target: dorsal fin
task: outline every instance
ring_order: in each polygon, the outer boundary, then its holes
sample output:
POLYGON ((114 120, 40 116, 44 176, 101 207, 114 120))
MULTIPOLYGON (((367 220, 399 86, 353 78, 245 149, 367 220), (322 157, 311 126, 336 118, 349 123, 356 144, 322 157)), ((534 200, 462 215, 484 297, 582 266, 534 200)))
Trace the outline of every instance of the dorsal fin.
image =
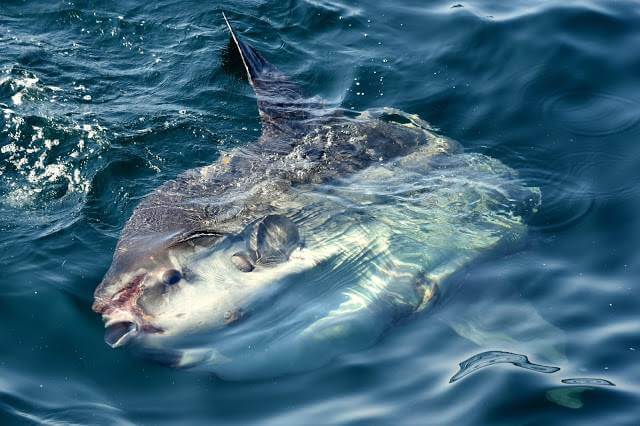
POLYGON ((232 43, 240 56, 246 70, 248 79, 256 94, 264 134, 274 133, 296 135, 304 126, 305 122, 313 116, 312 111, 323 108, 319 103, 304 96, 300 87, 291 81, 274 66, 270 63, 253 47, 242 40, 236 33, 223 11, 223 17, 230 32, 232 43))

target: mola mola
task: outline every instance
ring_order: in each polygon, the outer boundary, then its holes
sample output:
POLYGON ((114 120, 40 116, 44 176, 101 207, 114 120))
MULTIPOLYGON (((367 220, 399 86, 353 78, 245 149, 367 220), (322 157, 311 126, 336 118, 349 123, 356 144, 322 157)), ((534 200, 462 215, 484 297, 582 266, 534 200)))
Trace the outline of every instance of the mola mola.
POLYGON ((539 189, 525 185, 515 171, 490 156, 464 152, 458 143, 441 135, 418 117, 389 108, 354 114, 326 107, 317 97, 309 97, 232 29, 225 15, 234 53, 239 55, 257 99, 263 133, 255 144, 226 152, 215 164, 187 171, 156 189, 137 206, 122 232, 110 267, 96 291, 93 310, 102 316, 106 326, 105 340, 112 348, 130 344, 152 358, 176 367, 205 370, 229 379, 266 377, 315 368, 339 355, 369 347, 394 323, 429 307, 446 289, 447 278, 498 248, 518 241, 526 231, 524 218, 540 204, 539 189))

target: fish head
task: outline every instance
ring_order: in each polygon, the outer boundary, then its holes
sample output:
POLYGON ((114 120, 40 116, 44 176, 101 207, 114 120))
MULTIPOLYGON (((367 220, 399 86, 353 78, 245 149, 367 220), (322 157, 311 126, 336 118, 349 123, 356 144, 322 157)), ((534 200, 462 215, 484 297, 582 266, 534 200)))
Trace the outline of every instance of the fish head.
POLYGON ((223 235, 212 232, 199 231, 186 238, 146 238, 136 242, 120 241, 111 266, 100 285, 96 288, 93 310, 102 315, 106 327, 105 340, 112 348, 134 342, 147 346, 166 346, 185 337, 206 333, 231 325, 243 318, 255 302, 268 294, 275 285, 291 274, 308 266, 304 261, 290 261, 291 254, 300 247, 297 229, 288 219, 279 216, 268 216, 248 226, 247 230, 236 235, 223 235))

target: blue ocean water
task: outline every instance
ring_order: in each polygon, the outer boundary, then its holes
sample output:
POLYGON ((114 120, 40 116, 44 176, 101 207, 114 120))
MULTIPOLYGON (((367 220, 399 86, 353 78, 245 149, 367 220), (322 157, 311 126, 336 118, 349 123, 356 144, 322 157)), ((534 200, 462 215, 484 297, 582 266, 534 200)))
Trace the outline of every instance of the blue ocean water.
POLYGON ((640 59, 640 6, 634 1, 591 1, 351 2, 334 0, 193 2, 73 1, 59 2, 1 0, 0 7, 0 247, 0 420, 2 424, 230 424, 629 424, 640 424, 640 334, 638 285, 639 253, 640 159, 640 59), (261 130, 252 89, 224 63, 229 39, 219 11, 226 10, 246 38, 308 92, 355 111, 391 106, 418 115, 471 151, 490 155, 519 171, 524 180, 542 190, 542 207, 529 221, 529 234, 521 248, 488 261, 457 281, 455 293, 436 315, 421 315, 392 329, 371 349, 338 358, 329 365, 313 371, 266 380, 226 382, 214 376, 169 369, 104 345, 101 319, 91 311, 92 293, 109 265, 119 233, 136 204, 157 186, 186 170, 215 162, 222 151, 254 142, 261 130), (563 347, 550 359, 520 358, 481 355, 488 350, 507 350, 509 345, 473 342, 449 324, 467 314, 502 325, 505 335, 531 317, 530 308, 562 335, 563 347), (490 365, 451 382, 461 363, 477 355, 490 365), (559 367, 558 372, 537 372, 535 365, 559 367))

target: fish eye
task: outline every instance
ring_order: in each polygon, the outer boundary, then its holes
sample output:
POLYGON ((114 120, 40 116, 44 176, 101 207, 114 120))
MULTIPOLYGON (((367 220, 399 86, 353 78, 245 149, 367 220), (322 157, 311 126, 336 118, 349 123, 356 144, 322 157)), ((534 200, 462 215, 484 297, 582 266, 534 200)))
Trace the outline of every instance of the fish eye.
POLYGON ((242 272, 251 272, 254 268, 253 264, 252 264, 248 255, 242 252, 239 252, 234 254, 231 258, 232 262, 237 269, 242 272))
POLYGON ((182 276, 181 272, 175 269, 170 269, 166 271, 165 271, 162 276, 162 280, 165 284, 169 285, 173 285, 176 284, 181 281, 182 277, 182 276))

